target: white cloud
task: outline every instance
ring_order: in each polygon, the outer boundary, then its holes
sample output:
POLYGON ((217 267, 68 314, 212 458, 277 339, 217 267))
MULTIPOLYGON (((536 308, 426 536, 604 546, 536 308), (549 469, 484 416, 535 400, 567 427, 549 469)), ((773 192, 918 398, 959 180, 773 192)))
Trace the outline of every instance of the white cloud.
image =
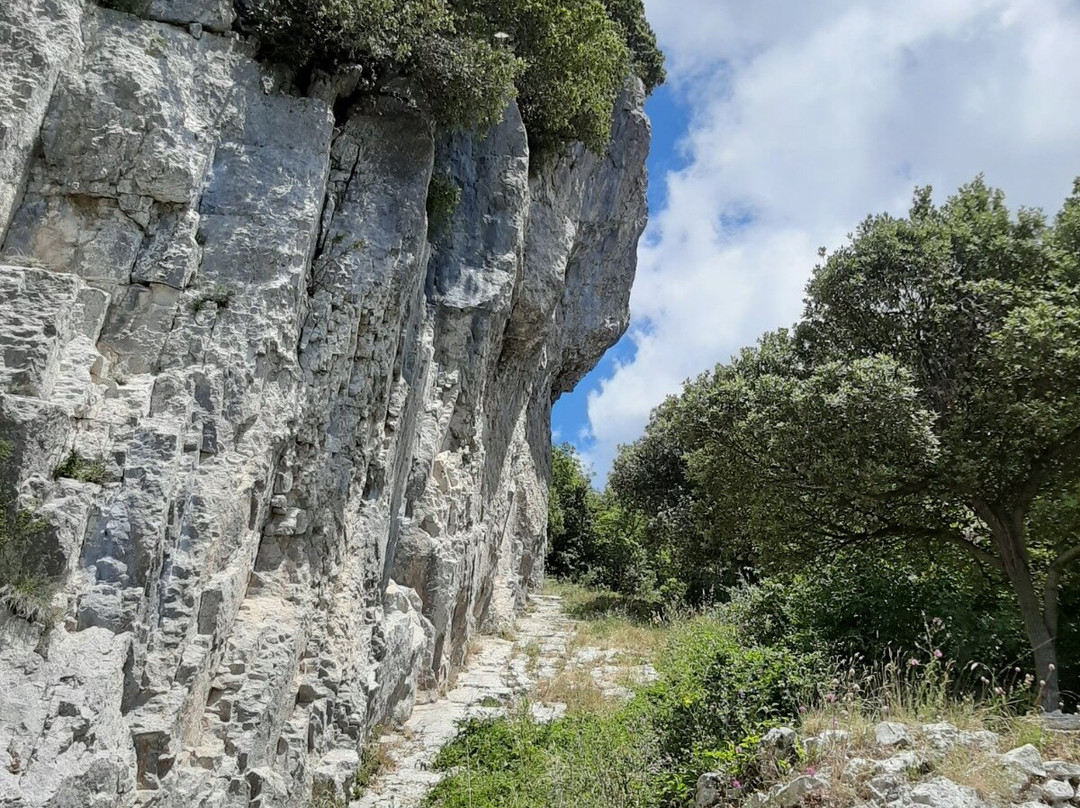
POLYGON ((939 198, 983 171, 990 183, 1004 189, 1011 205, 1036 205, 1055 212, 1080 169, 1080 4, 1069 0, 816 0, 812 3, 771 0, 647 0, 648 11, 668 55, 672 85, 693 107, 685 169, 651 180, 667 184, 668 205, 654 217, 641 248, 639 274, 632 300, 637 357, 617 369, 588 400, 592 442, 585 455, 604 476, 618 444, 638 437, 652 408, 688 378, 724 360, 763 331, 790 323, 801 312, 802 288, 817 259, 818 246, 836 247, 867 213, 883 211, 904 212, 915 184, 933 184, 939 198))

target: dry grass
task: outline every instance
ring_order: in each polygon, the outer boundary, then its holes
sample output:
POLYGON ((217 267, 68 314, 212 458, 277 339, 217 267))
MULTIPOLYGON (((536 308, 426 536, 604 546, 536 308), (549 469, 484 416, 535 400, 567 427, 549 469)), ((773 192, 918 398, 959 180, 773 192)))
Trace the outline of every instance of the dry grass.
POLYGON ((977 748, 965 747, 955 747, 934 765, 935 773, 942 775, 960 785, 973 788, 983 800, 996 804, 1007 804, 1011 802, 1012 788, 1006 771, 997 760, 997 755, 977 748))
POLYGON ((581 622, 577 627, 577 631, 573 643, 577 647, 595 647, 603 649, 613 649, 618 651, 620 660, 630 664, 641 664, 653 661, 666 645, 670 635, 670 628, 663 624, 642 624, 633 622, 621 617, 612 616, 596 620, 581 622))
POLYGON ((606 697, 588 669, 580 668, 565 668, 552 678, 536 683, 535 694, 542 702, 548 704, 565 704, 569 713, 598 713, 607 711, 615 707, 615 701, 606 697))

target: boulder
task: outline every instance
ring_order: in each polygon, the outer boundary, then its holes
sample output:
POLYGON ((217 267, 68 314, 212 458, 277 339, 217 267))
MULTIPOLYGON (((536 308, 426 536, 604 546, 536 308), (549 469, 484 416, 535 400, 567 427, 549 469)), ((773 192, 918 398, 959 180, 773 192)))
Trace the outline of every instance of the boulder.
POLYGON ((880 747, 887 748, 905 748, 911 745, 911 735, 906 725, 896 722, 881 722, 875 726, 874 731, 875 744, 880 747))
POLYGON ((1038 792, 1044 802, 1054 805, 1059 805, 1073 800, 1076 796, 1076 789, 1068 782, 1052 779, 1038 786, 1038 792))
POLYGON ((1042 778, 1047 777, 1047 771, 1044 765, 1040 754, 1035 746, 1028 744, 1012 750, 1000 756, 1000 763, 1009 770, 1023 775, 1027 778, 1035 777, 1042 778))
POLYGON ((915 805, 928 806, 932 808, 986 808, 986 804, 979 797, 975 790, 965 786, 961 786, 944 777, 937 777, 919 784, 910 790, 910 802, 915 805))

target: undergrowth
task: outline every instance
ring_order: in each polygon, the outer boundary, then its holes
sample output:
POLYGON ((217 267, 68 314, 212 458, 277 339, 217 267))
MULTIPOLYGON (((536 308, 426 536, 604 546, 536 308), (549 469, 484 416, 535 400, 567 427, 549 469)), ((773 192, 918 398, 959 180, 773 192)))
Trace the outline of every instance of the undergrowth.
MULTIPOLYGON (((703 611, 659 614, 635 600, 567 584, 548 584, 545 593, 561 595, 565 610, 580 621, 578 645, 620 649, 637 646, 641 659, 653 662, 659 678, 650 684, 636 686, 628 703, 614 703, 600 696, 587 669, 566 668, 541 685, 537 695, 546 703, 569 703, 568 716, 545 725, 533 721, 526 706, 506 718, 470 721, 439 755, 435 766, 448 774, 426 801, 431 808, 546 808, 550 806, 684 808, 693 805, 697 778, 706 771, 726 774, 736 791, 752 791, 804 772, 842 771, 849 755, 875 756, 873 727, 882 720, 896 720, 916 729, 926 723, 948 722, 967 732, 992 730, 1006 749, 1033 742, 1049 758, 1080 759, 1080 752, 1029 716, 1039 690, 1019 667, 993 673, 983 665, 954 665, 939 649, 944 626, 931 622, 924 629, 924 641, 908 652, 896 650, 873 659, 857 654, 841 657, 790 646, 779 640, 759 643, 753 635, 760 629, 741 622, 746 612, 719 607, 703 611), (759 743, 770 727, 795 726, 804 738, 829 730, 845 730, 841 745, 797 750, 791 759, 767 760, 758 753, 759 743)), ((1008 788, 993 753, 965 747, 939 758, 933 770, 992 799, 1008 788)), ((831 798, 838 806, 858 802, 856 790, 838 781, 831 798)))

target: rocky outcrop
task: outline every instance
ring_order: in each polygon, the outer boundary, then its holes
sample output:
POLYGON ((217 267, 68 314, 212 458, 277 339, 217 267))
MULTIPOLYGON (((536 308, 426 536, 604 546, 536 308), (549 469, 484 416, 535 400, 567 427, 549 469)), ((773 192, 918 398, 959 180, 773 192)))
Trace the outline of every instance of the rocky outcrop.
MULTIPOLYGON (((792 728, 769 730, 752 754, 759 788, 753 793, 725 772, 707 772, 697 780, 695 808, 738 805, 744 808, 794 808, 799 805, 849 805, 858 808, 987 808, 1012 805, 1016 808, 1073 808, 1080 803, 1080 764, 1058 760, 1044 761, 1036 746, 1024 745, 1002 754, 998 751, 1006 739, 989 730, 966 731, 946 722, 910 726, 890 720, 871 727, 829 730, 800 740, 792 728), (956 782, 945 774, 967 780, 967 784, 956 782)), ((1053 729, 1054 722, 1041 721, 1046 733, 1067 732, 1053 729)))
POLYGON ((464 658, 471 634, 510 620, 542 573, 551 401, 578 381, 625 328, 636 243, 644 224, 644 160, 649 142, 640 86, 631 86, 618 104, 612 148, 602 157, 575 148, 556 160, 533 160, 517 109, 486 135, 438 135, 405 97, 341 98, 328 78, 308 97, 290 91, 287 78, 253 60, 249 45, 230 33, 232 5, 216 0, 137 3, 141 18, 74 0, 12 0, 0 6, 0 432, 9 449, 0 481, 48 525, 33 547, 57 587, 46 621, 0 610, 0 807, 303 806, 316 771, 341 769, 375 725, 405 718, 417 698, 444 685, 464 658), (425 203, 433 170, 462 189, 458 207, 429 223, 425 203), (71 456, 96 463, 94 475, 56 475, 71 456))

